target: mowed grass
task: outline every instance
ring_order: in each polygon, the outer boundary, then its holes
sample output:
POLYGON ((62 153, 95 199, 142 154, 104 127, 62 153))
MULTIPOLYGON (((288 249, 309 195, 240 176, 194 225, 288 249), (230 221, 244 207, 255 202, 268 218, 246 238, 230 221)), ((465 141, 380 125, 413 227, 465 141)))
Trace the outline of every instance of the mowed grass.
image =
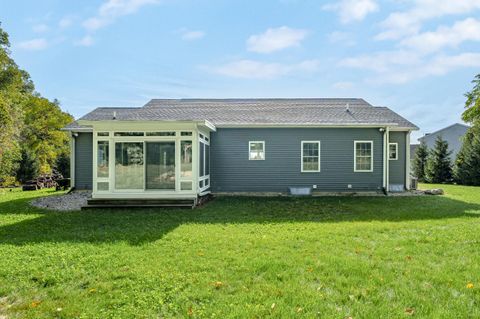
POLYGON ((402 197, 257 198, 218 198, 203 207, 193 210, 170 209, 102 210, 83 212, 52 212, 29 207, 31 197, 53 195, 53 191, 0 193, 0 318, 158 318, 181 317, 204 318, 349 318, 480 318, 480 188, 442 185, 446 192, 446 196, 402 197))

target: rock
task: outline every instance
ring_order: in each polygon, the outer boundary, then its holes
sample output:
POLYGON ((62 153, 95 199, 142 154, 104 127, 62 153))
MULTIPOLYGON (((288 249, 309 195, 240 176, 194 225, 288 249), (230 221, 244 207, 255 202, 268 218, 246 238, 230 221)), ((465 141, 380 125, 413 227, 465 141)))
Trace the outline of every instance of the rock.
POLYGON ((429 190, 425 190, 424 193, 430 195, 443 195, 444 193, 443 189, 431 189, 429 190))

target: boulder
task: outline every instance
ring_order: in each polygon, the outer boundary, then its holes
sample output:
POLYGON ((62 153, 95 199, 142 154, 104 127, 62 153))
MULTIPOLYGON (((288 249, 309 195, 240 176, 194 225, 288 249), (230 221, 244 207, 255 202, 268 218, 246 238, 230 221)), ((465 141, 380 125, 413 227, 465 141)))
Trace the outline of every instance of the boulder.
POLYGON ((430 190, 425 190, 424 193, 430 195, 443 195, 444 193, 443 189, 428 189, 430 190))

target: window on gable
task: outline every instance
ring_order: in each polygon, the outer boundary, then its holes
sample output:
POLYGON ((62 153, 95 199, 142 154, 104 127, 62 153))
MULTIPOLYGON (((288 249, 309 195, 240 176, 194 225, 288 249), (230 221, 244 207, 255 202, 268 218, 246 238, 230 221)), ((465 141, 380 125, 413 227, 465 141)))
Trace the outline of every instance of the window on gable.
POLYGON ((373 172, 373 141, 354 141, 355 149, 354 162, 354 172, 373 172))
POLYGON ((301 150, 301 157, 302 161, 301 166, 301 172, 320 172, 320 141, 302 141, 301 150))
POLYGON ((398 158, 398 143, 389 143, 389 159, 392 160, 397 160, 398 158))
POLYGON ((265 142, 263 141, 250 141, 249 144, 249 160, 265 160, 265 142))

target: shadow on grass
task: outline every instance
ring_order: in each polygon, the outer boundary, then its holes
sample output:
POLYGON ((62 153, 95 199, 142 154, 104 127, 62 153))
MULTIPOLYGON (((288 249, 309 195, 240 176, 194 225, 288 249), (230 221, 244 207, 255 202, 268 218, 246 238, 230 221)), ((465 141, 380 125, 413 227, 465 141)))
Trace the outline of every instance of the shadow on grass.
POLYGON ((290 197, 280 198, 260 198, 228 197, 218 198, 203 207, 194 210, 184 209, 108 209, 77 212, 53 212, 34 208, 28 205, 29 199, 18 199, 0 203, 0 215, 13 214, 35 214, 40 216, 5 225, 0 227, 0 244, 24 245, 29 243, 52 242, 78 242, 99 243, 125 241, 132 245, 137 245, 158 240, 175 228, 183 224, 231 224, 254 223, 285 223, 306 222, 325 223, 383 221, 394 222, 443 219, 463 217, 480 218, 480 204, 465 202, 445 197, 431 197, 354 197, 294 198, 290 197))

